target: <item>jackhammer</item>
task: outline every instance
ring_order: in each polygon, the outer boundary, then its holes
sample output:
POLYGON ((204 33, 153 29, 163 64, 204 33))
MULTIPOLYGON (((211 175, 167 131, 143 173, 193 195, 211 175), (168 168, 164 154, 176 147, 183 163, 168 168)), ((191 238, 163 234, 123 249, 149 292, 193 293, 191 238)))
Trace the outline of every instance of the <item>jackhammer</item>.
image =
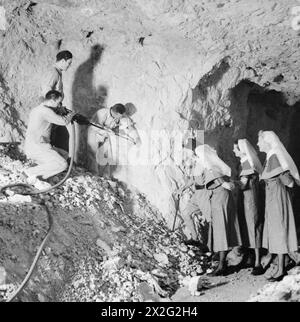
MULTIPOLYGON (((129 136, 123 135, 103 125, 98 124, 91 122, 84 116, 78 113, 74 115, 73 120, 74 121, 81 125, 89 125, 97 128, 107 132, 107 133, 120 137, 129 141, 136 145, 136 141, 130 137, 129 136)), ((57 109, 56 113, 62 116, 64 116, 71 112, 72 111, 68 109, 64 106, 60 105, 59 106, 57 109)))

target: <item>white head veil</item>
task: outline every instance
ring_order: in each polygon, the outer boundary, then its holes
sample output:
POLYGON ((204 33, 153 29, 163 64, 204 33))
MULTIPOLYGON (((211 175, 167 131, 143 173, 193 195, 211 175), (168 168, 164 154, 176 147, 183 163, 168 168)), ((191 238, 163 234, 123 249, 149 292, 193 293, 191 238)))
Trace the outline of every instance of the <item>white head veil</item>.
POLYGON ((262 171, 262 165, 257 155, 256 151, 247 139, 242 139, 238 140, 238 146, 240 151, 245 154, 247 159, 250 164, 251 168, 261 175, 262 171))
POLYGON ((225 175, 229 177, 231 176, 231 169, 225 162, 221 160, 217 154, 216 150, 215 150, 206 144, 198 146, 195 150, 195 152, 199 159, 199 163, 203 164, 203 167, 209 170, 213 170, 220 173, 221 175, 225 175))
POLYGON ((266 143, 270 144, 271 148, 267 155, 267 159, 268 158, 275 153, 277 157, 281 166, 284 171, 290 171, 290 173, 296 181, 299 186, 300 184, 300 179, 298 170, 296 165, 293 160, 276 134, 272 131, 263 131, 261 134, 262 138, 266 143))

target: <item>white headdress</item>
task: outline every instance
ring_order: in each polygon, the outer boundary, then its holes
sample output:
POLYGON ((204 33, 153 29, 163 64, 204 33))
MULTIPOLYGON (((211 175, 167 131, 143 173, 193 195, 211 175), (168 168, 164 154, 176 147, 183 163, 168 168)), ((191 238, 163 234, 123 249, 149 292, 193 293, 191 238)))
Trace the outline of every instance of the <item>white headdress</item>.
POLYGON ((221 160, 217 154, 216 150, 215 150, 206 144, 198 146, 195 150, 195 152, 199 159, 199 163, 203 164, 203 167, 209 170, 213 170, 221 174, 221 175, 225 175, 229 177, 231 176, 231 168, 222 160, 221 160))
POLYGON ((268 159, 271 155, 276 154, 277 157, 281 166, 284 171, 290 171, 290 173, 296 181, 299 186, 300 184, 300 180, 299 173, 297 167, 289 153, 287 151, 282 143, 276 134, 272 131, 263 131, 261 134, 262 138, 266 143, 270 144, 271 148, 267 155, 268 159))
POLYGON ((247 139, 241 139, 239 140, 238 141, 238 146, 240 151, 245 154, 247 159, 250 164, 251 168, 257 172, 257 173, 261 174, 263 169, 262 166, 262 165, 257 155, 256 151, 247 139))

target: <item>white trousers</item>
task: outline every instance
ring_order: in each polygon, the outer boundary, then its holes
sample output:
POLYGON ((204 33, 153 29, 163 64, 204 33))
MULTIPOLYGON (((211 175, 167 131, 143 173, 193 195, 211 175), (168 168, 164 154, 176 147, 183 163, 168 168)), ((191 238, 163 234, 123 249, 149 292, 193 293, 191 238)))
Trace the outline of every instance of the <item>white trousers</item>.
POLYGON ((29 168, 24 171, 28 176, 42 176, 43 179, 46 179, 62 172, 68 167, 66 160, 57 152, 54 149, 50 144, 42 143, 38 145, 35 144, 29 147, 25 148, 25 152, 27 157, 33 160, 37 165, 29 168))

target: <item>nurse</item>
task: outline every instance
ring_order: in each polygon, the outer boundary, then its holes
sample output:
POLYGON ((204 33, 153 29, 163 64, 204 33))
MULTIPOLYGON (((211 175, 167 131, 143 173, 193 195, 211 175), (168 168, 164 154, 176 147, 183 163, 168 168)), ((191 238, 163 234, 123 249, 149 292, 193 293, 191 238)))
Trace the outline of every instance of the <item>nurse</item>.
POLYGON ((208 246, 212 252, 219 253, 219 263, 216 269, 211 275, 216 276, 227 275, 226 258, 228 251, 234 247, 241 245, 241 239, 238 220, 235 208, 232 192, 234 185, 230 182, 231 170, 229 166, 218 157, 216 150, 207 145, 197 146, 195 151, 204 167, 204 176, 205 188, 207 192, 207 202, 209 209, 209 214, 211 219, 210 226, 208 246))
POLYGON ((284 264, 286 254, 297 251, 298 245, 294 216, 291 200, 290 191, 293 187, 295 183, 299 185, 300 181, 298 170, 293 160, 276 134, 272 131, 259 131, 258 146, 260 151, 266 153, 266 160, 261 179, 265 181, 266 187, 265 222, 263 232, 263 247, 268 249, 270 253, 278 255, 278 270, 268 279, 271 281, 281 281, 286 274, 284 264))
POLYGON ((240 191, 238 201, 239 218, 242 240, 242 245, 255 250, 255 264, 251 275, 260 275, 264 273, 264 270, 260 262, 260 250, 262 246, 263 212, 261 208, 261 197, 259 191, 259 176, 262 172, 262 166, 255 150, 247 139, 239 139, 235 145, 233 151, 237 157, 240 158, 240 165, 239 182, 240 191))

